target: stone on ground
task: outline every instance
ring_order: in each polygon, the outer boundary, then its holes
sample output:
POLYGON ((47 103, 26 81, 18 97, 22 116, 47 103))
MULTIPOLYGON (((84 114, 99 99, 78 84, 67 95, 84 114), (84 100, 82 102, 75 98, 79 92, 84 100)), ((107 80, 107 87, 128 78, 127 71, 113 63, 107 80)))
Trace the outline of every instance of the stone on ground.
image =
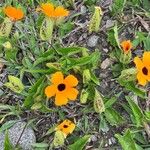
MULTIPOLYGON (((19 146, 23 149, 21 150, 32 150, 32 144, 36 142, 36 139, 33 129, 29 127, 26 127, 24 131, 19 142, 19 146)), ((9 140, 10 138, 11 143, 15 146, 26 124, 25 122, 18 122, 9 129, 8 130, 9 140)), ((4 145, 5 133, 3 132, 1 133, 0 134, 0 150, 4 150, 4 146, 2 145, 4 145)))

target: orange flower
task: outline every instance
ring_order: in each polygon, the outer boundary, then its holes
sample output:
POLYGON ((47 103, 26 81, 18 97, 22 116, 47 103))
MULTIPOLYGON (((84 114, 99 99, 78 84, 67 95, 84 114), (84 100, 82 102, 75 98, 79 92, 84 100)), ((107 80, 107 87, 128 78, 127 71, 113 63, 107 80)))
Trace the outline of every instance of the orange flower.
POLYGON ((73 100, 75 100, 76 99, 78 94, 78 90, 73 87, 77 86, 78 82, 77 78, 72 75, 68 75, 64 80, 64 78, 63 74, 61 72, 57 72, 53 74, 51 79, 52 85, 46 87, 45 89, 45 93, 48 98, 52 98, 51 97, 56 95, 55 99, 55 103, 57 106, 66 105, 68 103, 68 99, 73 100))
POLYGON ((22 9, 13 7, 12 6, 8 6, 6 7, 5 7, 3 11, 4 11, 4 12, 8 17, 14 21, 16 21, 22 19, 24 17, 24 13, 23 13, 22 9))
POLYGON ((62 131, 66 137, 69 133, 70 134, 74 131, 75 127, 75 124, 71 121, 67 119, 65 120, 61 123, 61 124, 56 127, 56 130, 62 131))
POLYGON ((150 81, 150 52, 144 52, 142 60, 138 57, 136 57, 134 58, 134 62, 136 65, 137 71, 138 71, 137 75, 138 83, 141 85, 145 86, 148 81, 150 81))
POLYGON ((130 40, 126 40, 128 41, 123 41, 121 44, 122 48, 125 54, 126 53, 127 54, 132 48, 132 44, 130 40))
POLYGON ((37 8, 37 11, 42 11, 46 16, 55 18, 59 17, 63 17, 68 16, 69 12, 69 11, 65 9, 61 6, 59 6, 55 8, 53 4, 49 3, 42 3, 40 7, 41 8, 37 8))
POLYGON ((69 11, 68 11, 61 6, 60 6, 56 7, 56 8, 54 12, 54 17, 64 17, 69 15, 69 11))

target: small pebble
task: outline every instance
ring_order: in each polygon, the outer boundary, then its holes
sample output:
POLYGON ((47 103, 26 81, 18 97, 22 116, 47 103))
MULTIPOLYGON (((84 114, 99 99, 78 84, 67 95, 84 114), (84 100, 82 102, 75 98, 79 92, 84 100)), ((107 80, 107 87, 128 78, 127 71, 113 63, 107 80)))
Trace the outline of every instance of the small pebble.
POLYGON ((108 58, 106 58, 101 64, 101 69, 105 69, 109 67, 112 63, 112 61, 108 58))
POLYGON ((87 10, 85 6, 83 6, 85 5, 81 6, 81 12, 82 14, 86 13, 87 10))
POLYGON ((89 47, 95 47, 96 46, 98 42, 99 36, 94 35, 92 36, 88 39, 87 44, 89 47))
POLYGON ((110 28, 114 26, 114 21, 110 20, 107 20, 106 23, 106 29, 110 28))
POLYGON ((107 48, 103 48, 104 53, 105 51, 107 54, 109 50, 107 48))
POLYGON ((96 142, 97 141, 97 137, 94 135, 92 135, 91 140, 91 141, 96 142))

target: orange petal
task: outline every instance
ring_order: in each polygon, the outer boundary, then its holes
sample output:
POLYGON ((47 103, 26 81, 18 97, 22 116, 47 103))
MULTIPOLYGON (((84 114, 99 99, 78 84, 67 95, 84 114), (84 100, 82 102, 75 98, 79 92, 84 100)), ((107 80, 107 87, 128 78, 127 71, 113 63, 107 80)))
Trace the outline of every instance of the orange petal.
POLYGON ((143 63, 141 59, 139 57, 135 57, 134 60, 134 62, 138 70, 141 70, 143 67, 143 63))
POLYGON ((145 66, 149 66, 150 68, 150 52, 144 52, 143 57, 143 62, 145 66))
POLYGON ((50 17, 52 17, 54 13, 54 5, 50 3, 42 3, 41 6, 42 10, 44 14, 50 17))
POLYGON ((68 11, 61 6, 59 6, 55 9, 54 14, 54 16, 57 17, 64 17, 69 15, 69 11, 68 11))
POLYGON ((64 82, 67 86, 72 87, 73 87, 77 86, 78 82, 78 80, 75 76, 71 75, 68 75, 64 80, 64 82))
POLYGON ((11 6, 6 6, 8 7, 4 8, 4 13, 10 18, 15 21, 18 20, 22 19, 24 17, 24 13, 23 13, 22 9, 13 7, 11 6))
POLYGON ((53 97, 51 96, 55 96, 56 92, 56 87, 53 85, 49 86, 48 85, 45 89, 45 93, 48 98, 53 97))
POLYGON ((150 81, 150 68, 146 68, 148 69, 148 75, 145 76, 148 81, 150 81))
POLYGON ((145 86, 147 82, 146 78, 144 77, 142 73, 138 73, 137 75, 138 83, 143 86, 145 86))
POLYGON ((58 84, 63 83, 64 79, 64 77, 62 73, 63 72, 57 72, 53 74, 51 78, 51 81, 52 83, 57 85, 58 84))
POLYGON ((68 99, 67 98, 64 94, 65 93, 57 93, 55 99, 55 105, 58 106, 66 105, 68 103, 68 99))
POLYGON ((77 96, 79 92, 78 90, 74 88, 71 88, 67 90, 68 92, 67 93, 67 97, 71 100, 76 100, 77 96))

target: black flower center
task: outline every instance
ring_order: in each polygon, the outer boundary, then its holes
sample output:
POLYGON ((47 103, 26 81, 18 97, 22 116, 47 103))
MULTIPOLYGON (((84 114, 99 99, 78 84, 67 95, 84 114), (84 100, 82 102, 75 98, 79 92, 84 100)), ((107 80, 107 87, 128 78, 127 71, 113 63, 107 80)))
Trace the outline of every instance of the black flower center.
POLYGON ((67 128, 68 128, 68 125, 65 125, 62 127, 67 128))
POLYGON ((65 86, 66 88, 65 84, 59 84, 58 86, 58 90, 61 91, 65 90, 65 86))
POLYGON ((148 75, 148 69, 145 67, 143 67, 142 71, 144 75, 148 75))
POLYGON ((125 50, 128 51, 130 46, 128 45, 127 44, 125 50))

